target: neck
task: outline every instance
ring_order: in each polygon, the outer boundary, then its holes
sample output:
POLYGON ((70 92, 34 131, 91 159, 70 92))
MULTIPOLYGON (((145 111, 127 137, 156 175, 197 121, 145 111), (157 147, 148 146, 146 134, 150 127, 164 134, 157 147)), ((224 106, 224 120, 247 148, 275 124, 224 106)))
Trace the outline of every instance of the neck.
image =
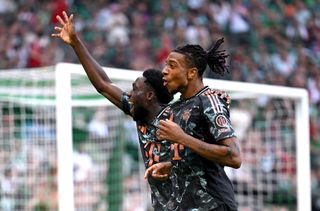
POLYGON ((181 92, 181 98, 186 99, 190 98, 197 94, 200 90, 204 88, 204 85, 202 80, 196 80, 194 81, 190 81, 187 87, 182 91, 181 92))

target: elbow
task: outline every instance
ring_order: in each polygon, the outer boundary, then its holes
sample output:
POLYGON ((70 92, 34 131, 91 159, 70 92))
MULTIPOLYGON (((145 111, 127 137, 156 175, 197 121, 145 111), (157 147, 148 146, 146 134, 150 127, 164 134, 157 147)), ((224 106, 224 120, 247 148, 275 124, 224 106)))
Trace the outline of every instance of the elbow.
POLYGON ((102 79, 97 79, 99 80, 91 80, 91 83, 97 92, 101 94, 104 92, 106 92, 109 88, 110 87, 108 83, 109 82, 107 82, 102 79))
POLYGON ((236 163, 235 164, 233 168, 238 169, 241 167, 242 162, 241 161, 236 163))
POLYGON ((241 157, 238 157, 234 159, 232 163, 231 167, 235 169, 239 169, 240 168, 242 164, 242 160, 241 157))
POLYGON ((233 166, 233 168, 238 169, 241 167, 242 161, 241 157, 237 157, 239 158, 235 159, 233 166))
POLYGON ((106 93, 110 93, 111 96, 112 94, 112 93, 116 92, 118 88, 117 86, 113 86, 112 83, 110 83, 106 81, 100 81, 93 84, 93 85, 97 92, 103 95, 106 93))
POLYGON ((104 91, 102 86, 95 86, 96 91, 101 94, 104 92, 102 91, 104 91))
POLYGON ((105 84, 101 83, 99 84, 94 84, 94 86, 97 92, 101 94, 105 92, 106 91, 106 87, 105 84))

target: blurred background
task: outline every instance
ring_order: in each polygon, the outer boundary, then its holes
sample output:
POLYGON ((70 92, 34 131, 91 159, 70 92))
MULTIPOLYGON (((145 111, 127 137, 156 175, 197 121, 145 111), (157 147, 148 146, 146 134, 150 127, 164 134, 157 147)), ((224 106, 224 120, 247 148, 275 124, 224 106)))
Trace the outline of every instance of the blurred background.
MULTIPOLYGON (((225 42, 222 46, 230 55, 230 73, 220 76, 207 71, 205 76, 211 78, 303 88, 308 89, 310 105, 310 142, 312 198, 313 210, 320 210, 320 51, 320 0, 314 0, 211 0, 124 0, 120 1, 102 0, 89 1, 85 0, 56 0, 52 1, 38 0, 0 0, 0 69, 8 71, 15 69, 45 67, 52 66, 60 62, 79 63, 71 48, 60 40, 49 37, 58 23, 55 17, 64 10, 69 14, 73 13, 76 28, 94 58, 103 66, 140 70, 150 67, 162 68, 165 60, 171 49, 186 43, 198 43, 207 50, 218 38, 224 37, 225 42)), ((12 173, 9 169, 3 169, 1 182, 2 196, 8 189, 8 182, 6 178, 10 177, 12 173)), ((82 145, 75 155, 85 168, 91 165, 91 158, 81 154, 82 145)), ((129 154, 134 144, 127 146, 129 154)), ((97 110, 96 119, 99 123, 100 116, 97 110)), ((50 173, 55 174, 53 167, 50 173)), ((101 128, 99 132, 108 130, 101 128)), ((98 126, 92 126, 93 131, 98 126)), ((101 137, 107 135, 102 133, 101 137)))

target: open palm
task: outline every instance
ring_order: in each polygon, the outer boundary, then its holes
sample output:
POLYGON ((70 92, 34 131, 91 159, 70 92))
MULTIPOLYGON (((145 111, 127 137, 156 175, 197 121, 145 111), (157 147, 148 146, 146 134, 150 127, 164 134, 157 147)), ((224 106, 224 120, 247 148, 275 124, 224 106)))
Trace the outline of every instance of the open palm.
POLYGON ((58 15, 57 14, 57 19, 60 23, 63 26, 61 27, 54 27, 54 28, 56 32, 52 34, 52 37, 55 37, 60 38, 65 42, 68 44, 72 44, 73 41, 76 36, 76 34, 73 22, 72 21, 73 17, 72 13, 69 18, 65 11, 63 11, 63 14, 64 20, 58 15))

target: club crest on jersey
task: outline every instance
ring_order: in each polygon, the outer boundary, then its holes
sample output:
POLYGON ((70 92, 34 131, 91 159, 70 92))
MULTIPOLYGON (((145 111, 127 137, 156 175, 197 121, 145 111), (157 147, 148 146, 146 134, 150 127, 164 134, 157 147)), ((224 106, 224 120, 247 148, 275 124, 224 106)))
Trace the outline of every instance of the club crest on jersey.
POLYGON ((218 125, 216 126, 223 127, 227 127, 228 122, 226 117, 225 116, 220 114, 221 115, 218 115, 215 119, 215 123, 218 125))

